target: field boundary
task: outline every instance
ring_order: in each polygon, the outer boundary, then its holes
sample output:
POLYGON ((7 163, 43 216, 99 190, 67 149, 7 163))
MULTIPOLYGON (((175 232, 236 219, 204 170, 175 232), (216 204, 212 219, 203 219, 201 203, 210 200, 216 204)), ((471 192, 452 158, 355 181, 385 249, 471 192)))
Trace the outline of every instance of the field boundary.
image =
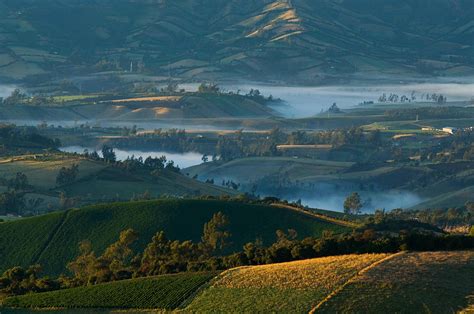
POLYGON ((347 286, 352 283, 356 281, 356 279, 368 271, 387 261, 397 257, 401 255, 405 254, 405 252, 401 252, 393 254, 392 254, 381 259, 373 263, 359 271, 353 276, 346 281, 345 283, 338 287, 327 296, 314 307, 313 307, 309 313, 312 314, 316 313, 322 306, 334 297, 340 292, 347 286))
POLYGON ((207 289, 212 286, 212 284, 218 280, 226 271, 220 271, 212 278, 200 286, 192 293, 182 301, 180 305, 175 309, 180 310, 184 310, 193 302, 196 297, 207 289))
POLYGON ((289 209, 303 214, 318 219, 341 226, 351 228, 358 228, 360 225, 356 223, 347 221, 324 215, 313 212, 289 205, 275 203, 273 204, 269 205, 273 207, 284 208, 289 209))
POLYGON ((63 214, 62 212, 61 218, 59 222, 51 232, 48 237, 48 238, 43 246, 36 255, 37 256, 33 256, 31 264, 33 265, 38 263, 44 253, 50 245, 52 241, 58 233, 65 223, 68 217, 71 210, 66 210, 63 214))

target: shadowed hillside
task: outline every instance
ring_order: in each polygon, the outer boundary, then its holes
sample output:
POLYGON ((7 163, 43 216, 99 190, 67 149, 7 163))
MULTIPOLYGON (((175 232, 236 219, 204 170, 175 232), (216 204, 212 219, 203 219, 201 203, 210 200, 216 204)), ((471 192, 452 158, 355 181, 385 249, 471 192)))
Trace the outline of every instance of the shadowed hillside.
POLYGON ((308 81, 313 82, 341 73, 424 74, 443 74, 450 75, 472 73, 474 29, 471 19, 474 8, 469 0, 430 0, 385 1, 365 0, 360 1, 260 0, 252 1, 196 0, 176 1, 156 0, 113 0, 72 1, 0 0, 0 76, 18 79, 53 72, 86 74, 109 71, 131 71, 138 74, 158 74, 189 78, 249 78, 308 81))

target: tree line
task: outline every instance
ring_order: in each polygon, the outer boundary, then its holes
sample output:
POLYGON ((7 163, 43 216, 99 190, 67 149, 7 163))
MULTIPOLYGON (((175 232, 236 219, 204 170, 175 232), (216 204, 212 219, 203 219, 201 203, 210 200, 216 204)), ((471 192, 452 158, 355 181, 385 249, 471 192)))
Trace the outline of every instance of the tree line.
POLYGON ((222 270, 245 265, 259 265, 299 260, 334 255, 361 253, 392 253, 404 250, 426 251, 441 250, 462 250, 474 248, 474 236, 448 235, 436 228, 412 222, 395 220, 381 213, 370 218, 364 227, 345 234, 334 234, 330 231, 323 231, 322 236, 317 238, 311 237, 300 239, 294 229, 276 231, 276 241, 272 244, 266 247, 261 240, 257 239, 244 245, 241 251, 225 255, 225 249, 231 239, 231 234, 228 229, 230 222, 222 212, 217 212, 203 227, 201 242, 170 240, 163 231, 157 232, 142 252, 134 253, 133 246, 139 236, 132 228, 122 231, 117 241, 106 248, 102 254, 96 254, 90 241, 84 240, 79 243, 79 255, 67 265, 70 275, 62 275, 55 279, 40 276, 41 268, 38 264, 26 268, 14 267, 4 272, 0 279, 0 292, 9 295, 18 295, 33 292, 41 292, 127 279, 183 272, 222 270), (426 227, 421 231, 416 231, 421 227, 426 227))

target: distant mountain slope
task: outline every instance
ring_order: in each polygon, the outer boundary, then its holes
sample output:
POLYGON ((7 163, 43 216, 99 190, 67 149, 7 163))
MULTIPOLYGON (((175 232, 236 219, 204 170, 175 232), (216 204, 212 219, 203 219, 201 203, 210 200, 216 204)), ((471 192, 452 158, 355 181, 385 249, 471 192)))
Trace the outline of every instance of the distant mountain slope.
POLYGON ((60 73, 89 73, 106 71, 129 70, 138 73, 190 78, 243 78, 314 82, 329 76, 352 73, 416 74, 414 73, 451 75, 473 73, 474 57, 474 24, 472 20, 474 8, 470 0, 362 0, 358 1, 342 0, 250 0, 188 0, 178 1, 156 0, 0 0, 0 76, 18 79, 49 72, 60 73))
POLYGON ((335 232, 344 232, 351 229, 287 208, 245 204, 240 202, 192 200, 160 200, 154 201, 119 203, 99 205, 10 222, 0 223, 0 272, 10 267, 18 265, 25 266, 36 263, 41 264, 46 274, 57 275, 66 271, 66 264, 78 254, 78 242, 87 239, 93 243, 95 252, 99 253, 116 240, 120 232, 131 227, 139 233, 138 249, 142 250, 156 232, 164 230, 170 239, 200 241, 204 223, 210 220, 214 213, 221 211, 229 218, 230 223, 229 228, 232 235, 229 251, 239 251, 245 243, 261 238, 265 244, 274 243, 276 230, 296 229, 301 238, 312 236, 320 236, 324 230, 331 230, 335 232))

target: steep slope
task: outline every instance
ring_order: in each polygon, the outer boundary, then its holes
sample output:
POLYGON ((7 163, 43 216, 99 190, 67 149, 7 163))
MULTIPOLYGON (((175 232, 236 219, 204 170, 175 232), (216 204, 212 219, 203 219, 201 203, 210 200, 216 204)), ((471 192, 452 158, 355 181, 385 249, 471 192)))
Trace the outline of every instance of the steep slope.
POLYGON ((198 0, 175 1, 157 0, 95 0, 87 1, 43 0, 0 0, 0 75, 12 78, 23 78, 48 72, 65 72, 74 69, 80 73, 132 70, 138 73, 152 73, 190 78, 252 78, 315 82, 325 77, 350 73, 423 74, 467 74, 473 71, 473 59, 474 25, 471 18, 474 8, 469 0, 408 0, 360 1, 338 0, 313 1, 309 0, 256 0, 252 1, 198 0))
POLYGON ((101 252, 109 245, 114 242, 122 230, 133 227, 140 235, 137 248, 142 250, 156 232, 163 230, 170 239, 189 240, 199 241, 204 223, 210 220, 214 213, 221 211, 230 219, 231 244, 228 251, 239 251, 245 243, 261 238, 266 245, 275 241, 275 230, 296 229, 300 237, 313 236, 320 236, 324 230, 332 230, 336 232, 343 232, 351 229, 286 208, 245 204, 236 202, 188 200, 162 200, 156 201, 107 204, 88 207, 76 210, 69 210, 62 216, 55 214, 0 224, 0 271, 18 265, 24 266, 36 263, 40 263, 46 273, 56 275, 65 271, 66 264, 78 254, 77 242, 87 239, 93 243, 95 252, 101 252), (35 225, 35 233, 25 232, 25 228, 35 225))

